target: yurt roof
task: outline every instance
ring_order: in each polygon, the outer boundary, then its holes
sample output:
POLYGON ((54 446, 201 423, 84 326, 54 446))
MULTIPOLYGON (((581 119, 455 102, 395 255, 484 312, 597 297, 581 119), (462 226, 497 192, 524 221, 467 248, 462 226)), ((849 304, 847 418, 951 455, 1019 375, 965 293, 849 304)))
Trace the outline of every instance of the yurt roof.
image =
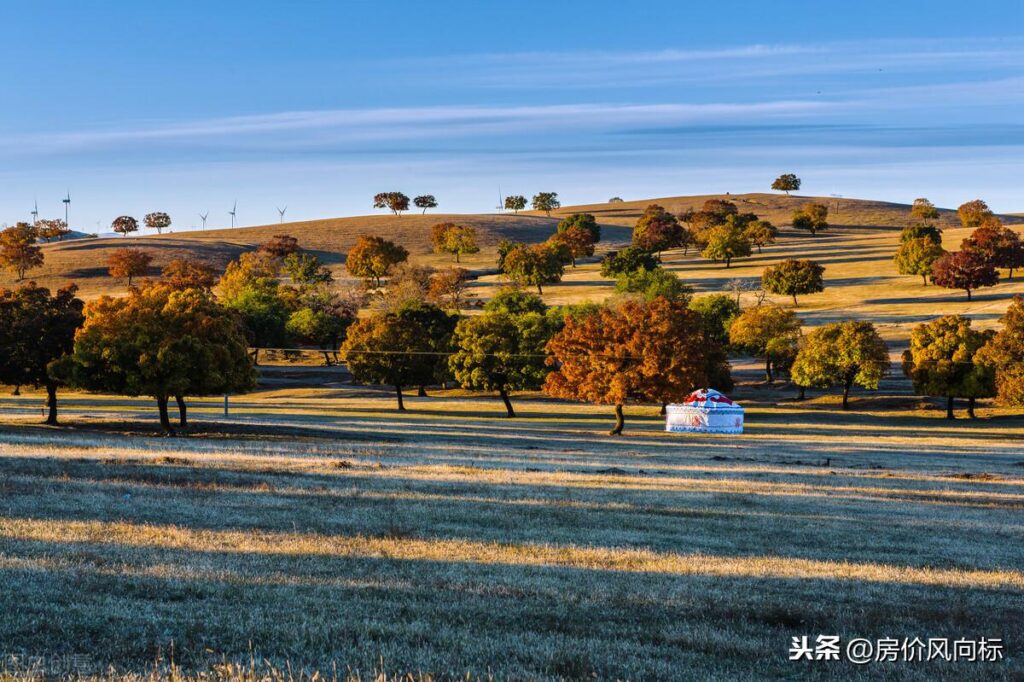
POLYGON ((693 407, 712 410, 721 409, 731 409, 729 410, 742 409, 740 405, 721 393, 713 389, 701 389, 693 392, 683 401, 682 405, 686 407, 693 407))

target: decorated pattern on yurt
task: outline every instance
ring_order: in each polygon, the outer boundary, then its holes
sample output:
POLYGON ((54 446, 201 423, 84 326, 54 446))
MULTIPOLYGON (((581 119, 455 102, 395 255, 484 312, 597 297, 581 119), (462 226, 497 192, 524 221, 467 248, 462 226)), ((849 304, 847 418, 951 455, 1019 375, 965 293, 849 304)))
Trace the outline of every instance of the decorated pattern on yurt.
POLYGON ((714 389, 701 389, 690 394, 682 404, 671 404, 666 407, 666 432, 690 432, 735 434, 743 432, 744 412, 741 406, 714 389))

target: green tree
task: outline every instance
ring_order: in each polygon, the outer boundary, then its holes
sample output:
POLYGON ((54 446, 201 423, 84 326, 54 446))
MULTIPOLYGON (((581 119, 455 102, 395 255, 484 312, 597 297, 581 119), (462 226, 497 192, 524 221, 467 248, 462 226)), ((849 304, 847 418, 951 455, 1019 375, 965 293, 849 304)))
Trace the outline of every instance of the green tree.
POLYGON ((869 390, 876 390, 890 367, 888 348, 871 322, 847 321, 827 324, 812 331, 805 337, 791 370, 792 379, 798 386, 826 388, 839 385, 843 390, 843 410, 848 409, 850 389, 855 384, 869 390))
POLYGON ((543 294, 542 285, 559 282, 564 272, 564 266, 558 251, 547 244, 532 245, 521 244, 514 247, 504 258, 504 272, 508 278, 520 285, 527 286, 536 286, 539 294, 543 294))
POLYGON ((795 357, 800 336, 800 322, 794 312, 772 305, 765 305, 745 310, 732 322, 729 332, 729 339, 731 344, 765 360, 765 374, 767 382, 772 383, 775 377, 773 370, 781 369, 781 365, 788 364, 788 358, 795 357))
POLYGON ((219 285, 221 299, 225 307, 234 311, 241 317, 247 340, 254 347, 253 358, 258 363, 260 349, 286 346, 287 337, 287 321, 292 311, 283 297, 277 277, 280 269, 280 263, 267 252, 257 251, 242 254, 237 260, 229 263, 219 285))
POLYGON ((19 223, 14 226, 3 230, 0 234, 0 266, 13 270, 17 273, 18 281, 23 280, 27 271, 42 265, 44 260, 41 248, 36 245, 37 237, 37 230, 32 226, 26 223, 19 223))
POLYGON ((504 287, 497 291, 493 297, 484 305, 484 312, 501 312, 513 316, 523 315, 529 313, 545 313, 549 308, 539 296, 517 287, 504 287))
POLYGON ((784 191, 788 196, 790 192, 799 190, 801 185, 801 181, 795 174, 789 173, 781 175, 772 182, 771 189, 778 191, 784 191))
POLYGON ((919 395, 946 397, 946 419, 954 419, 954 398, 968 398, 968 414, 973 417, 976 398, 989 397, 995 394, 995 370, 990 366, 976 360, 976 354, 995 334, 991 330, 980 332, 971 328, 971 319, 957 315, 950 315, 919 325, 912 330, 909 349, 903 352, 903 372, 912 381, 915 393, 919 395))
POLYGON ((901 233, 901 242, 905 242, 920 239, 927 239, 938 245, 942 245, 942 230, 933 224, 927 223, 915 223, 903 229, 901 233))
POLYGON ((336 354, 348 328, 356 319, 358 312, 358 303, 351 297, 346 297, 340 292, 330 290, 324 282, 307 286, 299 293, 295 303, 295 308, 290 314, 285 325, 285 331, 288 337, 300 343, 316 345, 322 350, 326 366, 331 364, 331 353, 336 354))
POLYGON ((434 253, 447 253, 455 256, 456 262, 460 262, 461 255, 478 253, 480 249, 477 243, 477 234, 476 229, 470 226, 463 226, 448 222, 433 225, 431 236, 434 253))
POLYGON ((544 213, 550 217, 550 212, 559 208, 561 205, 556 192, 541 192, 533 196, 532 203, 533 210, 546 212, 544 213))
POLYGON ((424 215, 428 208, 436 208, 438 204, 436 198, 432 195, 421 195, 414 198, 414 204, 417 208, 421 208, 424 215))
POLYGON ((717 261, 725 261, 727 268, 731 267, 731 262, 734 258, 747 257, 751 255, 752 249, 751 242, 743 230, 728 224, 711 229, 708 235, 707 243, 701 255, 705 258, 717 261))
POLYGON ((370 236, 360 236, 347 254, 346 263, 346 270, 355 277, 371 280, 379 287, 381 278, 387 275, 395 265, 408 260, 408 252, 404 247, 383 238, 370 236))
POLYGON ((797 296, 807 294, 821 292, 824 288, 823 277, 824 267, 814 261, 806 260, 787 259, 776 265, 765 269, 762 275, 762 285, 766 291, 779 295, 787 295, 792 297, 794 306, 798 305, 797 296))
POLYGON ((44 386, 47 392, 48 415, 46 424, 57 425, 57 389, 60 382, 47 371, 50 363, 72 351, 75 332, 83 323, 83 302, 76 297, 77 287, 73 284, 61 289, 53 296, 48 289, 31 282, 14 290, 0 289, 0 349, 0 383, 17 386, 30 385, 37 387, 44 386))
POLYGON ((661 205, 651 204, 646 208, 637 221, 632 232, 632 244, 647 251, 656 253, 682 245, 684 231, 675 216, 665 210, 661 205))
POLYGON ((926 198, 918 198, 913 201, 910 213, 912 219, 923 221, 937 220, 939 217, 938 209, 926 198))
POLYGON ((775 243, 778 232, 777 228, 770 222, 766 220, 754 220, 749 223, 743 231, 750 243, 757 247, 759 255, 762 251, 762 247, 766 245, 770 245, 775 243))
POLYGON ((283 269, 295 284, 301 286, 309 286, 333 282, 333 276, 329 269, 322 265, 321 261, 315 255, 301 252, 294 252, 289 254, 284 258, 283 269))
POLYGON ((934 284, 944 288, 965 290, 968 301, 972 300, 972 291, 978 288, 992 286, 998 283, 999 278, 998 273, 993 265, 986 256, 976 251, 960 251, 947 253, 933 263, 931 278, 934 284))
POLYGON ((81 389, 132 396, 149 395, 157 399, 161 428, 172 434, 167 407, 170 396, 177 400, 181 425, 187 425, 184 397, 190 395, 216 395, 248 390, 255 384, 256 375, 248 355, 243 330, 238 318, 217 304, 209 292, 197 289, 177 290, 164 284, 158 283, 130 291, 128 296, 116 299, 106 296, 86 304, 84 325, 75 337, 73 353, 53 365, 53 376, 81 389))
POLYGON ((932 271, 933 264, 945 254, 942 247, 927 237, 903 241, 894 257, 899 273, 905 275, 917 275, 922 277, 923 282, 926 287, 932 271))
POLYGON ((1010 406, 1024 406, 1024 298, 1017 294, 1001 320, 1002 326, 991 340, 979 350, 974 361, 994 372, 998 401, 1002 404, 1010 406))
POLYGON ((504 206, 505 210, 511 210, 517 214, 519 210, 521 210, 525 208, 527 204, 527 200, 525 196, 521 195, 511 195, 504 198, 504 206))
POLYGON ((598 243, 601 239, 601 230, 594 216, 588 213, 574 213, 564 218, 557 224, 557 233, 564 233, 574 228, 582 228, 591 234, 591 243, 598 243))
POLYGON ((828 209, 826 205, 815 203, 807 203, 799 210, 794 212, 792 220, 792 226, 796 229, 808 231, 813 235, 825 230, 829 227, 827 221, 828 209))
POLYGON ((656 267, 650 270, 642 269, 621 273, 616 280, 616 292, 626 294, 638 294, 645 300, 650 301, 658 297, 663 297, 670 300, 679 300, 688 301, 693 292, 692 288, 685 284, 677 275, 660 267, 656 267))
POLYGON ((652 270, 659 265, 660 259, 645 249, 635 246, 632 246, 610 253, 601 260, 600 276, 607 278, 616 278, 621 274, 635 271, 641 269, 652 270))
POLYGON ((481 315, 461 320, 456 328, 454 339, 454 352, 449 361, 450 370, 460 385, 468 389, 498 392, 506 408, 507 417, 516 417, 509 395, 513 390, 538 390, 550 370, 545 363, 547 355, 544 349, 557 329, 549 317, 535 311, 514 315, 503 312, 486 312, 481 315))
POLYGON ((734 319, 740 315, 741 311, 740 305, 730 296, 723 294, 712 294, 698 297, 691 300, 688 307, 702 316, 707 342, 723 347, 727 346, 729 342, 729 330, 734 319))

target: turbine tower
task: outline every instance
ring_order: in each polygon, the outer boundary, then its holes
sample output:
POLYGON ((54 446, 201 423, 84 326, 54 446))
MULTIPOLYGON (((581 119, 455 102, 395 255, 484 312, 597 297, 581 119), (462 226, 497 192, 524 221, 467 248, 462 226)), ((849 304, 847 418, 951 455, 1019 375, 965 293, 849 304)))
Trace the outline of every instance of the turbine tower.
POLYGON ((288 208, 286 204, 284 208, 277 207, 277 211, 279 214, 279 223, 283 223, 283 218, 288 208))
POLYGON ((200 213, 199 216, 201 218, 202 222, 202 229, 205 231, 207 220, 209 213, 208 209, 205 213, 200 213))
POLYGON ((233 207, 229 214, 231 218, 231 227, 234 229, 235 225, 237 206, 237 200, 234 201, 233 207))
POLYGON ((33 218, 33 226, 38 222, 38 217, 39 213, 38 208, 38 204, 37 199, 34 203, 34 208, 31 214, 33 218))
POLYGON ((65 206, 65 225, 70 229, 69 216, 69 207, 71 202, 70 195, 69 190, 62 202, 65 206))

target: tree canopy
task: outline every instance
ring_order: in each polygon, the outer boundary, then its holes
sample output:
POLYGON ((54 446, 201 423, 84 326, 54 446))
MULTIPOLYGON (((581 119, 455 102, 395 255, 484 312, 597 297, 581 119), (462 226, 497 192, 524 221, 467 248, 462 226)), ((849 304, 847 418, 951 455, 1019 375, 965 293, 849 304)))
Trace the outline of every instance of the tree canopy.
POLYGON ((901 232, 901 242, 905 242, 918 239, 927 239, 938 245, 942 245, 942 230, 933 224, 929 223, 914 223, 905 228, 901 232))
POLYGON ((788 173, 781 175, 772 182, 771 189, 778 191, 784 191, 788 196, 790 191, 796 191, 800 189, 801 181, 795 174, 788 173))
POLYGON ((828 207, 823 204, 810 202, 806 204, 800 209, 793 213, 792 222, 792 226, 796 229, 808 231, 813 235, 825 230, 829 227, 827 221, 828 211, 828 207))
POLYGON ((707 244, 700 254, 705 258, 717 261, 724 261, 727 268, 731 267, 731 263, 734 258, 749 257, 752 252, 752 245, 744 230, 728 223, 711 229, 707 236, 707 244))
POLYGON ((797 296, 807 294, 821 292, 824 288, 823 274, 825 270, 823 266, 811 260, 788 259, 776 265, 766 268, 762 275, 762 285, 764 289, 774 294, 792 296, 794 305, 798 305, 797 296))
POLYGON ((744 234, 751 244, 757 247, 758 253, 762 253, 762 247, 766 245, 770 245, 775 243, 778 232, 777 228, 769 221, 765 220, 754 220, 749 223, 744 230, 744 234))
POLYGON ((560 208, 561 205, 556 192, 539 192, 533 196, 532 201, 533 210, 546 212, 544 213, 549 216, 551 211, 560 208))
POLYGON ((564 233, 574 228, 582 228, 591 234, 591 243, 598 243, 601 239, 601 230, 594 216, 588 213, 574 213, 562 219, 558 224, 556 229, 558 233, 564 233))
POLYGON ((592 256, 595 251, 594 233, 582 225, 572 225, 566 229, 561 229, 549 239, 549 242, 559 248, 564 249, 565 253, 569 255, 569 260, 574 268, 576 267, 577 259, 592 256))
POLYGON ((659 266, 649 270, 643 268, 619 274, 616 280, 616 292, 626 294, 636 294, 648 301, 658 297, 662 297, 672 300, 679 300, 688 301, 694 290, 682 281, 677 275, 659 266))
POLYGON ((129 233, 138 231, 139 227, 138 222, 135 218, 131 216, 124 215, 116 218, 111 222, 111 227, 114 232, 121 234, 126 237, 129 233))
POLYGON ((747 309, 734 319, 729 330, 730 343, 749 352, 755 356, 765 358, 765 375, 768 382, 774 381, 775 375, 774 371, 789 363, 796 355, 801 326, 799 320, 794 312, 774 305, 765 305, 747 309))
POLYGON ((975 361, 977 352, 995 335, 991 330, 980 332, 971 328, 971 319, 958 315, 949 315, 917 326, 912 330, 909 349, 903 352, 903 372, 912 381, 915 393, 919 395, 947 397, 947 419, 954 419, 954 398, 968 398, 971 412, 976 398, 989 397, 995 394, 995 373, 992 367, 975 361))
POLYGON ((216 282, 216 273, 213 267, 207 263, 201 261, 186 259, 172 259, 161 271, 161 280, 175 289, 184 289, 193 288, 211 290, 216 282))
POLYGON ((928 279, 932 272, 933 264, 946 253, 940 245, 927 236, 902 242, 894 257, 899 273, 905 275, 917 275, 922 277, 923 282, 927 287, 928 279))
POLYGON ((957 214, 963 227, 977 227, 981 225, 984 220, 993 214, 987 203, 980 199, 976 199, 960 205, 957 210, 957 214))
POLYGON ((529 313, 545 313, 549 308, 539 296, 518 287, 504 287, 497 291, 484 307, 484 312, 503 312, 514 316, 529 313))
POLYGON ((450 222, 444 222, 432 226, 431 237, 434 253, 447 253, 455 256, 456 263, 461 262, 461 255, 478 253, 480 249, 477 243, 477 233, 475 227, 458 225, 450 222))
POLYGON ((677 221, 676 217, 657 204, 651 204, 646 208, 637 221, 632 232, 632 241, 633 245, 647 251, 656 253, 679 246, 683 240, 683 228, 677 221))
POLYGON ((922 221, 927 221, 939 219, 939 214, 938 210, 931 201, 926 198, 918 198, 913 201, 910 213, 912 218, 922 221))
POLYGON ((863 321, 848 321, 827 324, 812 331, 806 336, 791 369, 792 381, 799 386, 825 388, 840 386, 843 391, 843 410, 848 409, 850 390, 854 384, 870 390, 875 390, 890 367, 889 353, 887 347, 872 323, 863 321))
POLYGON ((290 255, 300 251, 297 238, 286 234, 275 235, 269 240, 258 247, 258 251, 265 253, 275 259, 282 261, 290 255))
POLYGON ((111 277, 117 279, 126 279, 128 288, 132 286, 132 282, 135 277, 141 277, 147 274, 153 257, 150 253, 141 249, 123 248, 112 252, 108 258, 108 271, 111 277))
POLYGON ((171 226, 172 222, 170 216, 165 212, 152 212, 144 216, 144 222, 145 226, 151 229, 156 229, 158 234, 162 234, 162 230, 171 226))
POLYGON ((415 206, 422 209, 422 213, 424 214, 428 208, 436 208, 438 204, 436 198, 432 195, 426 194, 428 195, 422 195, 415 197, 413 201, 415 206))
POLYGON ((527 200, 525 196, 521 195, 511 195, 504 198, 504 208, 507 210, 511 210, 515 213, 525 208, 527 204, 527 200))
POLYGON ((543 293, 542 285, 559 282, 564 272, 564 266, 558 250, 547 244, 530 245, 518 244, 508 252, 504 259, 503 268, 505 275, 510 279, 520 285, 527 286, 536 286, 539 294, 543 293))
POLYGON ((380 237, 368 236, 361 236, 347 254, 346 265, 347 271, 354 276, 373 281, 379 288, 381 278, 387 275, 394 266, 407 260, 408 252, 405 248, 395 243, 380 237))
POLYGON ((18 281, 23 280, 28 271, 42 265, 45 260, 41 248, 36 245, 37 237, 37 232, 34 227, 26 223, 17 223, 16 225, 0 231, 0 266, 12 270, 17 273, 18 281))
POLYGON ((965 251, 971 251, 981 255, 996 268, 1003 268, 1009 271, 1008 278, 1012 279, 1014 269, 1024 267, 1024 243, 1015 231, 1003 225, 997 219, 992 219, 975 229, 971 235, 962 242, 961 249, 965 251))
POLYGON ((704 323, 705 337, 707 342, 723 347, 727 346, 729 342, 729 329, 734 319, 740 315, 741 311, 740 305, 730 296, 723 294, 711 294, 693 298, 689 304, 689 308, 700 314, 704 323))
POLYGON ((975 251, 960 251, 947 253, 939 258, 933 263, 931 279, 938 286, 951 289, 960 289, 966 292, 968 301, 972 300, 972 291, 982 287, 993 286, 998 283, 999 279, 998 273, 990 261, 982 254, 975 251))
POLYGON ((396 191, 382 192, 375 195, 373 201, 373 208, 385 208, 391 210, 395 215, 399 215, 403 212, 409 210, 410 201, 408 196, 401 192, 396 191))
POLYGON ((994 371, 998 402, 1010 406, 1024 406, 1024 298, 1017 294, 1001 320, 1001 327, 990 341, 978 351, 975 361, 994 371))
POLYGON ((615 278, 622 274, 642 269, 651 270, 658 266, 660 262, 659 258, 647 250, 637 246, 632 246, 607 254, 601 261, 600 273, 602 277, 615 278))

